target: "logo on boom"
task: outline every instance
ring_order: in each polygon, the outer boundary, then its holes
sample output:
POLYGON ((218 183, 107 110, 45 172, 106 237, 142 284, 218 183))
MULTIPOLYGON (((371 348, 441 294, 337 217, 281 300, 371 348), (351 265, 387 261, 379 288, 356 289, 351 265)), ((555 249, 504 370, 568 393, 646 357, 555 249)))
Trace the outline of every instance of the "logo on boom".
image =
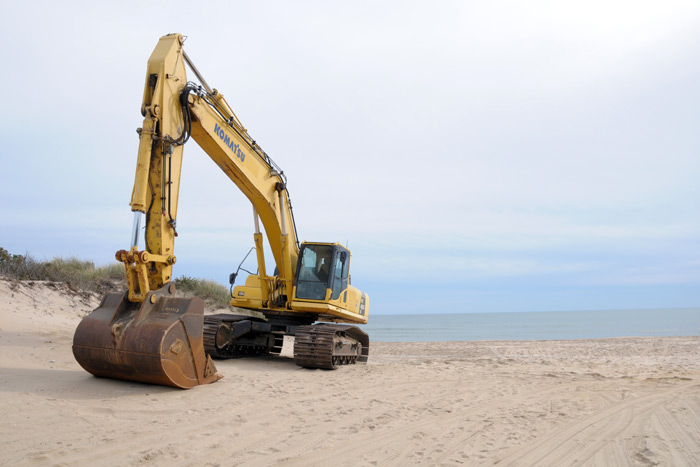
POLYGON ((223 128, 219 127, 219 125, 215 123, 215 132, 219 137, 234 153, 239 159, 243 162, 245 158, 245 154, 239 146, 239 144, 235 144, 232 138, 227 134, 223 128))

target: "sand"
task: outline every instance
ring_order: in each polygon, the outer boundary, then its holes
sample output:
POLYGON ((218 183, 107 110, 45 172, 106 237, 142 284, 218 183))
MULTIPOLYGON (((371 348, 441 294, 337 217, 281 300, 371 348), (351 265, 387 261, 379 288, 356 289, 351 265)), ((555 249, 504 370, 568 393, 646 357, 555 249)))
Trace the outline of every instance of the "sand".
POLYGON ((83 371, 71 356, 72 333, 80 318, 99 303, 98 296, 77 296, 65 287, 43 283, 0 282, 0 464, 5 465, 310 466, 473 465, 524 466, 571 465, 700 466, 700 337, 645 338, 530 342, 372 343, 369 364, 346 367, 336 371, 307 370, 296 367, 288 356, 218 361, 217 366, 224 379, 212 385, 183 390, 96 378, 83 371))

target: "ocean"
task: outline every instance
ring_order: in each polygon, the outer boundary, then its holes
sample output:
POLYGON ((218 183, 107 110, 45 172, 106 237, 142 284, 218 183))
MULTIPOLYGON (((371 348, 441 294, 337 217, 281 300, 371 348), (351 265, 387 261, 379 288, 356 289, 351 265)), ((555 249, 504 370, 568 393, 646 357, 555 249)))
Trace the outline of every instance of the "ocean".
POLYGON ((700 308, 686 309, 603 310, 587 311, 483 313, 387 315, 370 315, 368 324, 361 328, 370 335, 371 341, 384 342, 425 342, 448 341, 503 340, 560 340, 620 337, 663 336, 700 336, 700 308))

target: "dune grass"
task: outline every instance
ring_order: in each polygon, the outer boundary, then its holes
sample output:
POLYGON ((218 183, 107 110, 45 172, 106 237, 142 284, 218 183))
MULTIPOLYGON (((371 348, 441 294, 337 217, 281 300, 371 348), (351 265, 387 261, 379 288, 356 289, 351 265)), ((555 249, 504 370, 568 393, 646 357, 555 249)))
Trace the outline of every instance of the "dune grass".
POLYGON ((23 255, 12 254, 0 246, 0 274, 8 278, 18 280, 30 280, 60 282, 65 283, 75 290, 102 293, 121 285, 126 286, 125 274, 123 265, 116 263, 105 266, 96 267, 93 262, 72 258, 67 259, 55 258, 49 261, 40 261, 27 254, 23 255))
MULTIPOLYGON (((80 292, 89 292, 101 294, 111 291, 123 291, 128 287, 123 263, 116 263, 97 267, 93 262, 74 258, 65 259, 61 258, 55 258, 49 261, 40 261, 27 254, 22 255, 9 253, 6 249, 0 247, 0 275, 15 280, 30 280, 66 283, 70 288, 80 292)), ((177 290, 187 297, 196 296, 204 300, 207 309, 216 309, 228 307, 230 298, 229 290, 224 286, 213 281, 182 276, 174 280, 177 290)))
POLYGON ((231 299, 229 289, 222 285, 210 280, 192 278, 187 276, 182 276, 174 280, 176 286, 176 290, 180 291, 186 296, 195 296, 200 298, 204 301, 207 308, 212 309, 227 308, 231 299))

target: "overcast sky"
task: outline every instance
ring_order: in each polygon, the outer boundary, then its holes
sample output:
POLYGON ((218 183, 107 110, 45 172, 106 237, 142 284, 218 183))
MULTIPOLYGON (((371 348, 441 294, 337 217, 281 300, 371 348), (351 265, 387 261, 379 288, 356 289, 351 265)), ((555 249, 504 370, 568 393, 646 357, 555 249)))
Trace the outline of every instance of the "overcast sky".
MULTIPOLYGON (((14 253, 29 253, 40 259, 75 256, 102 264, 110 263, 116 250, 129 247, 132 216, 128 205, 133 182, 146 63, 160 36, 176 31, 187 35, 186 50, 211 86, 221 90, 251 134, 286 173, 301 240, 346 242, 352 251, 352 282, 371 296, 371 313, 422 313, 700 307, 700 1, 549 1, 161 2, 2 2, 0 60, 5 81, 1 118, 0 245, 14 253)), ((208 278, 224 283, 254 242, 251 204, 191 140, 185 148, 174 274, 208 278)), ((256 268, 252 254, 246 267, 256 268)))

